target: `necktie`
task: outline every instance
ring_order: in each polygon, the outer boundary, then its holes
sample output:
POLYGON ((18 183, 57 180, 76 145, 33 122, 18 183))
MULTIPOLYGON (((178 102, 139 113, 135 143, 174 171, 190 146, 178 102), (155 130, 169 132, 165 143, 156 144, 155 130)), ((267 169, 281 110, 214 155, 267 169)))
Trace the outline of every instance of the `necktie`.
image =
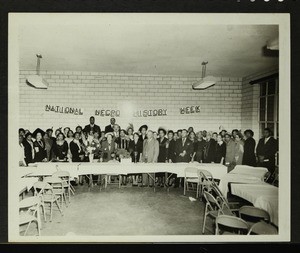
POLYGON ((184 146, 185 142, 185 138, 183 138, 182 142, 182 146, 184 146))

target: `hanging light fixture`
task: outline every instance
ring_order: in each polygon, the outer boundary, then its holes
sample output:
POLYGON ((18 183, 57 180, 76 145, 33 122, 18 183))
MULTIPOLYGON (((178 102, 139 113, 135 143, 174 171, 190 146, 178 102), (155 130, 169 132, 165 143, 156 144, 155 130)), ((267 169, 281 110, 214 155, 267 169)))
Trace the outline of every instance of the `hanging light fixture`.
POLYGON ((38 89, 47 89, 49 85, 47 81, 40 76, 40 60, 42 57, 42 55, 40 54, 36 54, 37 58, 37 65, 36 70, 37 74, 35 75, 28 76, 26 82, 27 80, 27 84, 38 89))
POLYGON ((202 62, 202 78, 201 80, 194 83, 193 82, 192 88, 196 90, 203 90, 208 88, 214 85, 217 81, 216 77, 210 76, 205 77, 206 69, 206 65, 208 64, 207 60, 206 62, 202 62))

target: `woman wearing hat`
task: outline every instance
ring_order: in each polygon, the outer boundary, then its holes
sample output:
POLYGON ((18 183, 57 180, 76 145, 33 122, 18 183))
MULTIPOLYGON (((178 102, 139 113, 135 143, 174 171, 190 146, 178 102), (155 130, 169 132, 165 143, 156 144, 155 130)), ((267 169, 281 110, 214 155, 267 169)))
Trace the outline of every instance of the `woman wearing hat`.
MULTIPOLYGON (((159 137, 157 139, 159 143, 159 153, 157 162, 160 163, 165 163, 167 159, 167 150, 166 145, 168 140, 165 136, 166 134, 166 130, 162 128, 160 128, 158 129, 158 133, 159 137)), ((157 173, 156 176, 157 176, 156 179, 159 187, 160 186, 164 186, 165 177, 164 173, 157 173)))
POLYGON ((148 127, 147 125, 143 125, 139 128, 140 136, 139 138, 141 142, 144 142, 145 139, 147 139, 147 133, 148 127))
POLYGON ((29 132, 28 131, 25 135, 25 140, 23 142, 25 158, 24 157, 27 166, 29 163, 33 163, 34 157, 34 149, 32 139, 32 134, 29 132))

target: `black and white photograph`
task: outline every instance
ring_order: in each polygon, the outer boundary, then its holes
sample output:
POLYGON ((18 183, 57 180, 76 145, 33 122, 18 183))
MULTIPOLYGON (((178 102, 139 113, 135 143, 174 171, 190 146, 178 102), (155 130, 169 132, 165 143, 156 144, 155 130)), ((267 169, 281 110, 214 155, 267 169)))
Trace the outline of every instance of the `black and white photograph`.
POLYGON ((9 59, 8 112, 9 130, 8 147, 9 159, 8 174, 9 242, 246 242, 290 241, 290 26, 288 14, 119 13, 9 13, 9 59))

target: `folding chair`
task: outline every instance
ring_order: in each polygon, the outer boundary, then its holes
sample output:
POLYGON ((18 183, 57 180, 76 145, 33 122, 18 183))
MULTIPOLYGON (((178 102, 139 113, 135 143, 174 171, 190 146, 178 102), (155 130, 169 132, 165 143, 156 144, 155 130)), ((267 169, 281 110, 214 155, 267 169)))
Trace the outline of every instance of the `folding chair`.
POLYGON ((66 194, 68 198, 68 202, 70 203, 71 186, 70 179, 70 173, 67 171, 58 171, 54 173, 53 172, 52 177, 56 177, 61 179, 63 184, 64 190, 65 188, 66 192, 65 194, 66 194))
POLYGON ((254 235, 252 234, 259 235, 271 235, 278 234, 278 231, 276 227, 271 224, 267 223, 263 221, 260 221, 260 222, 253 224, 250 229, 247 235, 254 235))
POLYGON ((200 197, 204 195, 203 194, 204 189, 208 189, 206 190, 210 192, 213 185, 217 185, 211 173, 206 170, 200 169, 198 170, 199 186, 200 186, 199 191, 201 187, 201 192, 200 197))
POLYGON ((43 195, 45 191, 45 187, 46 189, 48 184, 46 182, 38 181, 33 185, 34 191, 34 196, 36 196, 40 198, 40 207, 42 207, 43 211, 44 220, 46 223, 46 215, 45 204, 43 200, 43 195))
POLYGON ((198 168, 194 167, 186 167, 184 171, 184 195, 186 195, 186 191, 190 191, 189 184, 191 184, 194 191, 194 184, 196 184, 196 198, 198 198, 199 193, 200 181, 199 177, 198 168))
POLYGON ((235 216, 225 215, 218 215, 220 216, 216 217, 216 228, 215 233, 216 235, 220 235, 220 231, 222 230, 222 234, 247 234, 249 230, 249 226, 247 222, 240 218, 235 216), (221 227, 222 229, 219 228, 221 227))
POLYGON ((61 207, 63 207, 63 203, 65 203, 66 207, 68 206, 63 181, 62 179, 58 177, 55 177, 51 176, 53 177, 48 177, 44 178, 44 182, 46 182, 52 186, 52 190, 54 194, 60 198, 61 202, 61 207))
MULTIPOLYGON (((63 217, 63 212, 60 206, 58 201, 60 198, 60 196, 56 195, 53 190, 53 187, 49 184, 46 182, 37 182, 34 186, 36 196, 40 197, 41 201, 45 209, 45 203, 48 204, 49 202, 50 214, 50 223, 52 220, 54 202, 57 206, 57 207, 63 217)), ((46 222, 46 215, 45 217, 44 217, 46 222)), ((45 211, 44 215, 47 213, 45 211)))
POLYGON ((270 222, 270 216, 268 212, 260 208, 259 208, 252 206, 242 206, 239 210, 239 217, 245 220, 250 225, 248 226, 252 226, 253 224, 263 220, 263 221, 270 222))
POLYGON ((20 201, 19 204, 19 211, 20 209, 19 218, 19 224, 20 226, 26 224, 28 224, 26 229, 24 233, 24 237, 26 235, 30 226, 32 222, 36 222, 37 226, 38 233, 39 237, 41 235, 40 230, 41 226, 40 215, 39 209, 40 211, 40 198, 36 196, 32 196, 34 197, 29 197, 20 201))
MULTIPOLYGON (((207 216, 209 216, 213 219, 217 219, 215 218, 220 214, 234 215, 231 211, 230 209, 226 208, 222 201, 223 200, 218 197, 216 199, 212 194, 205 190, 204 190, 203 194, 206 201, 204 216, 203 220, 203 224, 202 233, 204 234, 206 226, 206 222, 207 216)), ((211 231, 210 231, 210 232, 214 233, 211 231)))

